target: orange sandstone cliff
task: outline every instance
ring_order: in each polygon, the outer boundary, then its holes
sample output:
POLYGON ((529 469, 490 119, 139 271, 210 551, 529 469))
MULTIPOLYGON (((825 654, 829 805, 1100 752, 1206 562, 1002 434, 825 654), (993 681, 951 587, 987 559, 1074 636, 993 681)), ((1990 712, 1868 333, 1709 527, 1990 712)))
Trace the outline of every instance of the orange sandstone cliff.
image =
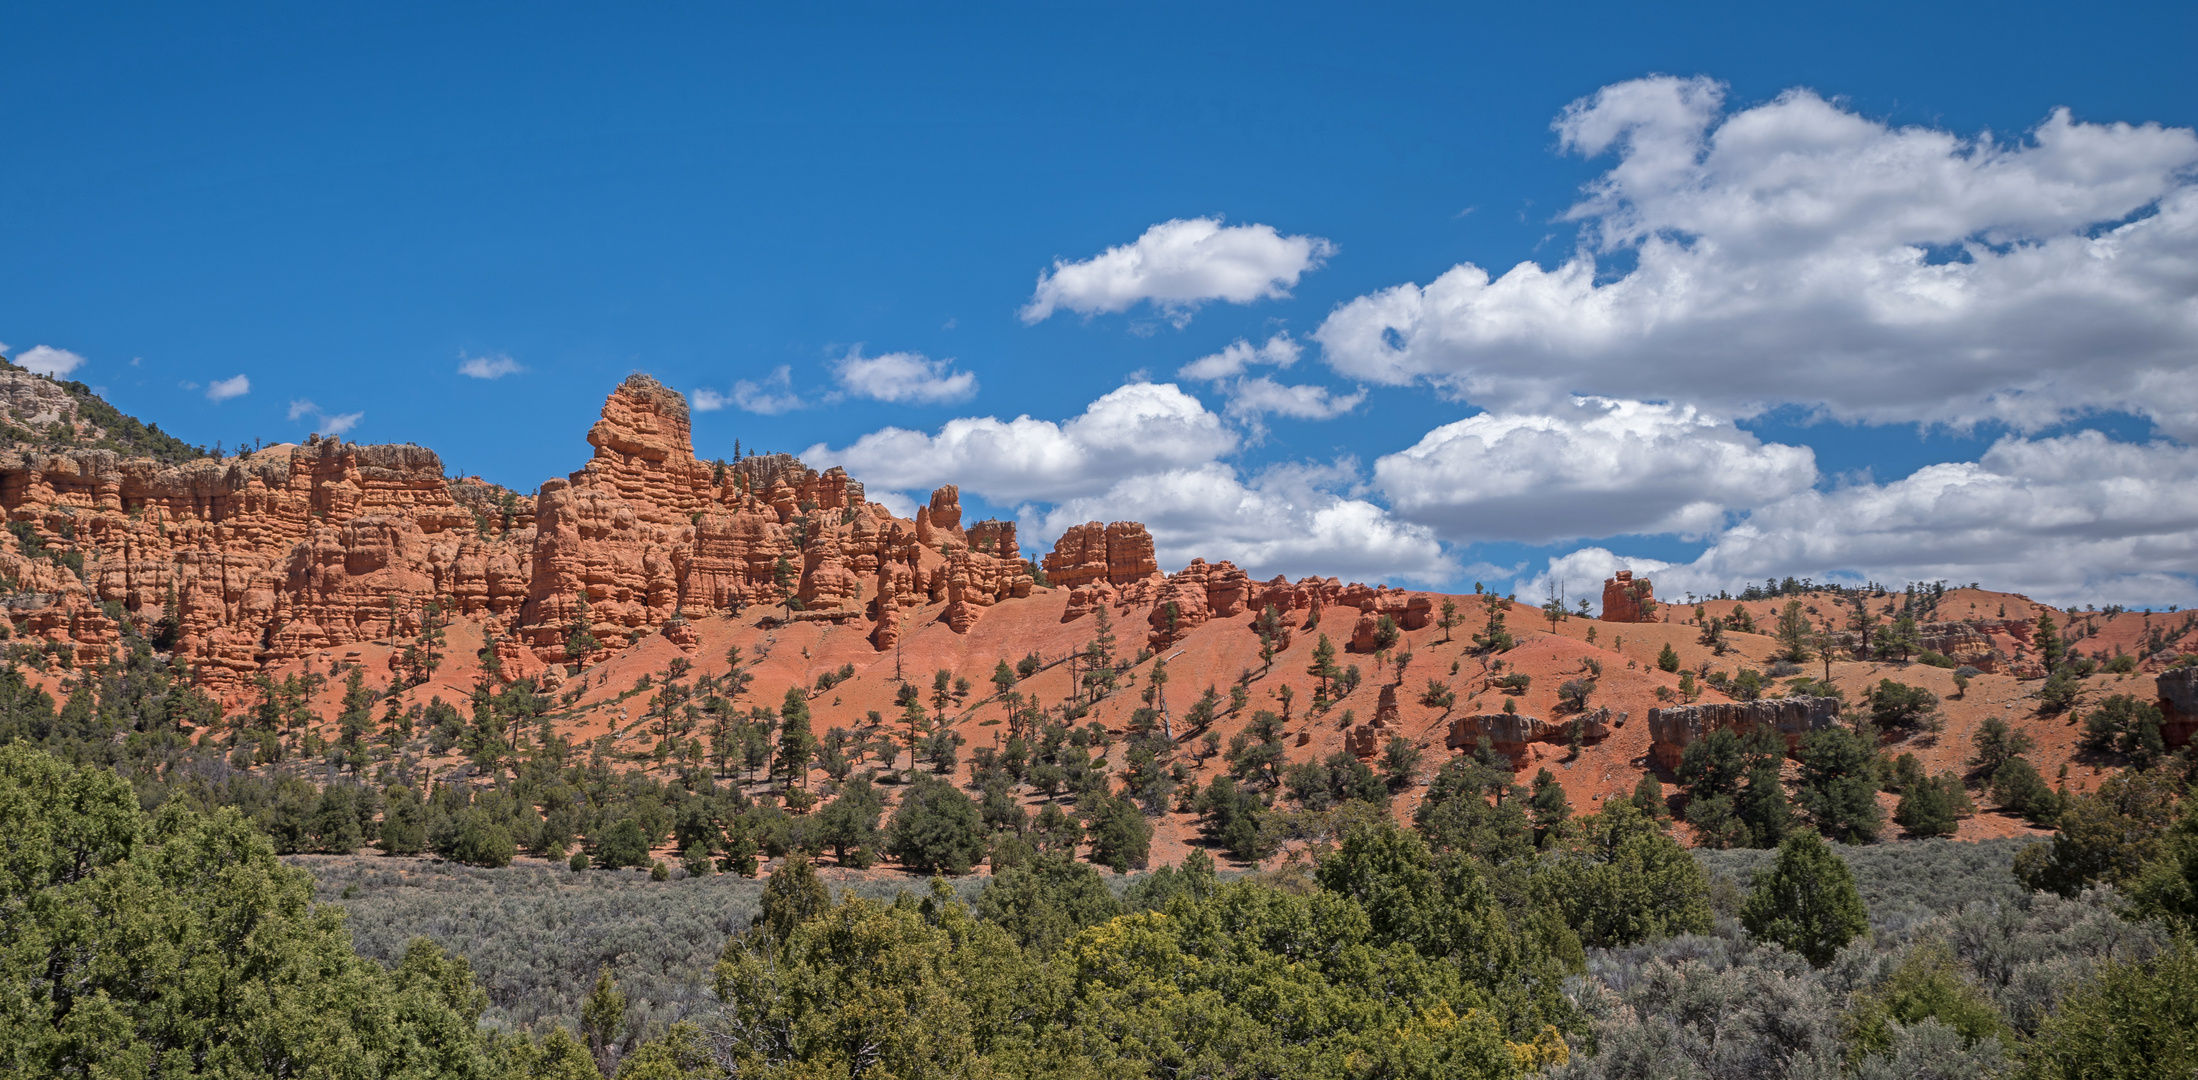
POLYGON ((578 642, 606 654, 687 616, 775 605, 787 621, 873 619, 883 647, 901 610, 944 598, 953 628, 965 632, 987 607, 1032 588, 1011 524, 984 521, 963 529, 956 491, 945 487, 913 521, 893 517, 840 468, 818 473, 785 454, 714 465, 694 456, 685 398, 638 373, 614 390, 587 436, 593 457, 578 470, 526 497, 474 480, 450 480, 434 452, 411 445, 364 446, 317 438, 234 457, 165 465, 99 450, 0 454, 0 507, 23 542, 0 552, 0 574, 17 585, 7 609, 18 631, 70 648, 81 663, 97 662, 119 639, 118 619, 171 628, 172 647, 209 689, 235 700, 258 671, 333 646, 417 635, 430 617, 479 620, 513 675, 538 674, 555 684, 578 642), (82 569, 28 553, 46 547, 80 554, 82 569))

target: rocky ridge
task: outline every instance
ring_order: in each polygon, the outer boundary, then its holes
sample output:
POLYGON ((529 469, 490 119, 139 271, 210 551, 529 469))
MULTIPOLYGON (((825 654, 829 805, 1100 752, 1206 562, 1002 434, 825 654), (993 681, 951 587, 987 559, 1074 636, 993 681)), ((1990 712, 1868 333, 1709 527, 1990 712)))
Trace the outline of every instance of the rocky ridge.
MULTIPOLYGON (((292 660, 367 641, 396 643, 455 620, 477 622, 505 677, 535 676, 549 686, 653 633, 681 634, 684 620, 761 608, 780 623, 865 621, 874 648, 893 649, 919 612, 965 634, 998 602, 1030 595, 1038 580, 1010 521, 964 522, 957 487, 943 486, 908 519, 866 500, 863 485, 838 467, 819 472, 784 454, 713 463, 695 457, 685 397, 639 373, 613 390, 586 436, 592 456, 581 468, 525 496, 473 478, 446 478, 440 456, 418 445, 360 445, 329 437, 171 464, 94 449, 49 451, 20 445, 0 455, 0 503, 17 543, 0 545, 0 578, 13 583, 9 629, 96 664, 119 641, 124 620, 163 640, 209 690, 234 704, 251 696, 254 676, 292 660)), ((1064 622, 1106 605, 1146 613, 1152 647, 1162 647, 1207 622, 1272 608, 1295 623, 1315 623, 1327 607, 1351 609, 1350 647, 1369 652, 1383 615, 1412 630, 1431 621, 1429 597, 1327 578, 1255 582, 1231 563, 1196 560, 1174 575, 1161 572, 1150 531, 1133 521, 1072 526, 1042 559, 1042 574, 1070 595, 1064 622)))
POLYGON ((554 686, 567 664, 583 664, 687 617, 777 604, 787 619, 886 617, 916 601, 946 599, 960 629, 997 600, 1028 593, 1031 581, 1009 524, 993 522, 962 529, 955 491, 943 488, 913 522, 893 517, 840 468, 819 473, 782 454, 713 466, 694 457, 685 398, 644 375, 633 375, 612 393, 586 438, 594 453, 583 467, 525 497, 473 479, 448 479, 435 452, 411 445, 361 445, 321 437, 233 457, 166 465, 102 450, 39 451, 19 447, 0 456, 0 501, 17 541, 0 552, 0 577, 14 583, 13 630, 70 649, 78 663, 96 663, 119 638, 119 619, 159 628, 208 689, 235 700, 259 671, 315 651, 365 641, 417 636, 432 620, 477 619, 510 675, 538 675, 554 686))

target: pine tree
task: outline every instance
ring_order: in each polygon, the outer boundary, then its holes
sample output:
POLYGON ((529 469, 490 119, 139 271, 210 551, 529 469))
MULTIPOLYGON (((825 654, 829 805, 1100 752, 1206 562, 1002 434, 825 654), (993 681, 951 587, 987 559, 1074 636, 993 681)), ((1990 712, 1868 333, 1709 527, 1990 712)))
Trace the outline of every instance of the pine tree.
POLYGON ((789 615, 800 607, 796 588, 800 575, 786 555, 782 554, 777 559, 773 568, 773 584, 781 596, 781 600, 789 615))
POLYGON ((789 786, 797 783, 806 784, 808 765, 815 748, 815 739, 811 727, 811 716, 805 691, 797 685, 787 689, 779 711, 780 729, 778 769, 789 786))
POLYGON ((2043 666, 2050 672, 2057 668, 2065 657, 2067 649, 2058 632, 2057 626, 2048 610, 2040 609, 2036 622, 2032 645, 2038 653, 2043 666))
POLYGON ((599 648, 599 643, 593 634, 588 591, 583 587, 578 594, 574 617, 569 627, 565 645, 566 662, 577 664, 585 662, 585 657, 599 648))
POLYGON ((1330 679, 1341 675, 1336 663, 1336 650, 1330 638, 1325 634, 1321 634, 1316 644, 1311 662, 1306 670, 1308 674, 1320 680, 1320 694, 1324 699, 1328 694, 1330 679))
POLYGON ((1817 828, 1844 842, 1875 840, 1883 824, 1883 813, 1877 802, 1876 756, 1871 739, 1845 727, 1829 727, 1805 735, 1799 749, 1800 768, 1799 801, 1817 828))
POLYGON ((1548 769, 1542 768, 1533 781, 1530 803, 1530 816, 1534 825, 1535 846, 1546 848, 1557 838, 1561 837, 1571 814, 1571 808, 1563 787, 1548 769))
POLYGON ((1777 635, 1780 645, 1779 657, 1794 663, 1804 663, 1814 657, 1809 646, 1811 631, 1800 600, 1794 598, 1784 605, 1778 618, 1777 635))
POLYGON ((1513 647, 1515 638, 1505 629, 1504 601, 1494 593, 1486 593, 1482 601, 1486 617, 1486 623, 1483 632, 1473 635, 1472 642, 1486 652, 1503 652, 1513 647))

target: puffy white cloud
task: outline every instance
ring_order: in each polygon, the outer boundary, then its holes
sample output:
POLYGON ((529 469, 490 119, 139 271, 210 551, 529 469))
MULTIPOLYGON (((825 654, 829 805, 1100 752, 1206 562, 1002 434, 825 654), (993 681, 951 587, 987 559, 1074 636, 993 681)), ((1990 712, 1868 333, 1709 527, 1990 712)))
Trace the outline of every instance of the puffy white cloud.
POLYGON ((39 345, 26 350, 14 360, 17 365, 31 372, 57 378, 65 378, 77 368, 86 362, 85 358, 68 350, 39 345))
POLYGON ((1177 219, 1153 225, 1135 241, 1078 262, 1058 261, 1040 276, 1033 296, 1020 313, 1026 324, 1042 321, 1059 309, 1085 314, 1123 312, 1142 302, 1150 302, 1179 326, 1186 324, 1198 306, 1213 299, 1241 304, 1287 296, 1304 272, 1317 268, 1337 250, 1329 240, 1310 236, 1284 236, 1268 224, 1224 226, 1218 218, 1177 219))
POLYGON ((870 485, 897 490, 921 490, 952 482, 989 501, 1058 500, 1102 492, 1122 477, 1203 464, 1237 448, 1237 436, 1197 399, 1172 384, 1133 383, 1118 388, 1092 402, 1082 414, 1061 424, 1024 415, 1007 422, 990 416, 951 419, 934 434, 891 427, 865 435, 842 450, 816 444, 801 455, 818 468, 841 465, 870 485))
POLYGON ((1051 538, 1084 521, 1138 520, 1153 532, 1158 559, 1165 569, 1179 568, 1195 557, 1234 562, 1256 578, 1316 574, 1354 579, 1393 579, 1440 582, 1457 575, 1458 567, 1428 528, 1397 521, 1378 505, 1329 491, 1351 475, 1351 469, 1291 466, 1272 468, 1246 482, 1227 464, 1212 463, 1126 478, 1102 493, 1073 499, 1042 512, 1026 506, 1020 516, 1025 535, 1051 538))
POLYGON ((1800 492, 1766 504, 1723 533, 1691 563, 1670 565, 1581 550, 1551 564, 1563 573, 1622 566, 1654 570, 1660 594, 1711 593, 1770 576, 1882 581, 1896 586, 1909 581, 1975 581, 2049 601, 2160 605, 2198 600, 2198 449, 2165 442, 2130 445, 2089 431, 2045 439, 2002 438, 1978 461, 1931 465, 1898 480, 1800 492))
POLYGON ((342 435, 356 427, 363 419, 364 411, 332 415, 309 399, 293 399, 288 404, 286 414, 289 421, 294 422, 309 416, 314 418, 314 427, 325 434, 342 435))
POLYGON ((1684 584, 1674 580, 1671 570, 1673 563, 1647 558, 1621 556, 1599 546, 1581 548, 1551 559, 1543 570, 1529 577, 1514 581, 1510 591, 1521 599, 1531 598, 1537 604, 1550 595, 1562 596, 1568 610, 1577 610, 1577 599, 1584 597, 1590 601, 1590 611, 1600 613, 1600 584, 1621 569, 1632 570, 1637 576, 1653 579, 1656 594, 1662 598, 1678 597, 1688 588, 1698 588, 1690 576, 1684 584))
POLYGON ((221 402, 245 395, 250 392, 251 386, 249 378, 242 373, 232 377, 213 381, 206 388, 206 396, 210 401, 221 402))
MULTIPOLYGON (((842 465, 868 485, 874 498, 915 490, 918 493, 950 482, 963 492, 996 504, 1022 504, 1017 512, 1027 537, 1051 538, 1084 520, 1142 520, 1152 529, 1163 565, 1179 567, 1192 558, 1230 559, 1262 576, 1313 574, 1442 581, 1458 571, 1431 528, 1398 521, 1377 504, 1344 493, 1358 485, 1357 468, 1347 461, 1330 466, 1279 465, 1245 481, 1232 466, 1216 460, 1238 448, 1238 436, 1196 398, 1172 384, 1130 383, 1094 400, 1081 415, 1059 423, 1022 416, 1007 422, 992 417, 960 418, 943 425, 935 434, 889 428, 862 437, 844 449, 810 446, 802 455, 814 468, 842 465)), ((897 494, 887 503, 901 512, 914 504, 897 494)))
POLYGON ((1348 413, 1366 399, 1364 390, 1346 396, 1317 385, 1284 385, 1266 376, 1245 377, 1245 372, 1255 364, 1287 369, 1301 357, 1302 348, 1285 333, 1273 335, 1265 344, 1256 346, 1241 337, 1219 351, 1180 367, 1178 376, 1215 383, 1230 398, 1224 414, 1261 433, 1263 415, 1273 414, 1308 420, 1325 420, 1348 413))
POLYGON ((506 354, 499 353, 480 357, 465 357, 462 353, 458 373, 475 379, 492 380, 524 371, 523 366, 506 354))
POLYGON ((774 415, 807 407, 807 403, 791 390, 790 365, 780 365, 761 383, 749 380, 739 380, 734 383, 729 394, 722 394, 710 388, 698 388, 688 397, 693 410, 704 412, 716 411, 729 406, 759 415, 774 415))
POLYGON ((1307 420, 1324 420, 1340 416, 1356 408, 1367 396, 1364 390, 1348 395, 1337 394, 1325 387, 1314 385, 1284 385, 1263 376, 1236 380, 1227 386, 1229 401, 1223 412, 1232 418, 1243 420, 1257 427, 1262 416, 1272 414, 1307 420))
POLYGON ((1724 527, 1729 510, 1744 510, 1810 487, 1818 479, 1812 449, 1760 441, 1754 435, 1689 406, 1581 397, 1557 408, 1531 412, 1485 413, 1436 428, 1411 447, 1376 460, 1375 481, 1401 517, 1436 527, 1450 541, 1509 540, 1535 543, 1628 533, 1708 534, 1724 527))
POLYGON ((1211 381, 1240 376, 1252 365, 1261 364, 1287 368, 1295 364, 1302 354, 1302 347, 1285 332, 1274 335, 1263 345, 1255 346, 1245 339, 1239 337, 1220 351, 1191 362, 1178 370, 1179 377, 1204 381, 1211 381))
POLYGON ((973 373, 951 371, 952 360, 932 360, 919 353, 891 352, 872 357, 863 357, 858 346, 834 366, 840 386, 851 394, 886 402, 936 404, 966 400, 976 393, 977 381, 973 373))
POLYGON ((1567 215, 1582 224, 1582 246, 1553 270, 1525 262, 1499 276, 1463 263, 1424 286, 1401 285, 1342 304, 1313 334, 1336 371, 1394 385, 1425 378, 1486 405, 1536 407, 1576 393, 1695 402, 1735 416, 1775 403, 1800 403, 1845 418, 1880 422, 2004 420, 2029 430, 2086 409, 2130 409, 2183 436, 2198 433, 2198 390, 2188 376, 2198 353, 2198 137, 2190 129, 2076 122, 2062 109, 2016 142, 1884 125, 1802 90, 1729 114, 1717 83, 1661 77, 1614 85, 1568 108, 1555 124, 1564 148, 1618 158, 1567 215), (1597 256, 1614 254, 1631 267, 1610 275, 1597 256))

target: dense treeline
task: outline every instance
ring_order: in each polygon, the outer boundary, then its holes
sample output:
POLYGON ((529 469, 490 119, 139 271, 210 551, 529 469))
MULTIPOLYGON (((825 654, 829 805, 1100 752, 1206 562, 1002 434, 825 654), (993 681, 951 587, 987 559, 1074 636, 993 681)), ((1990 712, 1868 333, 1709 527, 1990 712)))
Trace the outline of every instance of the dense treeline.
POLYGON ((1351 823, 1311 870, 1225 880, 1204 857, 1138 877, 1119 895, 1092 865, 1049 852, 1000 873, 970 903, 941 880, 924 895, 834 897, 798 854, 768 879, 750 924, 728 928, 703 1007, 652 1034, 609 967, 579 1003, 577 1031, 559 1023, 512 1035, 479 1026, 487 1001, 466 961, 419 940, 390 967, 358 955, 343 920, 233 807, 200 814, 176 800, 150 813, 110 768, 70 765, 21 744, 0 749, 0 961, 6 964, 0 1039, 19 1075, 92 1074, 651 1076, 907 1075, 1515 1076, 1546 1069, 1582 1076, 2178 1075, 2198 1063, 2192 879, 2198 872, 2198 815, 2186 806, 2134 856, 2129 902, 2110 886, 1978 901, 1931 918, 1871 934, 1853 873, 1812 830, 1795 830, 1742 887, 1678 848, 1657 819, 1622 801, 1586 818, 1558 844, 1536 847, 1532 822, 1497 816, 1496 802, 1460 799, 1413 831, 1376 817, 1351 823))
MULTIPOLYGON (((1117 660, 1103 614, 1072 699, 1048 710, 1016 689, 1037 663, 998 664, 990 699, 947 672, 904 688, 898 716, 815 732, 810 707, 842 674, 755 704, 736 649, 727 675, 697 677, 683 661, 639 687, 650 751, 624 755, 607 739, 575 746, 559 730, 561 704, 530 681, 485 678, 466 701, 400 708, 347 670, 332 738, 310 714, 321 673, 262 680, 254 705, 227 716, 133 629, 113 662, 70 672, 58 705, 15 667, 67 659, 18 645, 0 671, 0 945, 11 1068, 28 1076, 101 1069, 122 1074, 931 1075, 1507 1076, 1552 1069, 1585 1076, 1936 1075, 2113 1075, 2108 1062, 2188 1059, 2198 923, 2198 816, 2185 792, 2190 759, 2157 753, 2157 720, 2135 702, 2096 708, 2087 735, 2136 766, 2086 795, 2058 791, 2028 766, 2020 734, 1986 724, 1968 777, 1932 777, 1876 751, 1875 727, 1929 728, 1936 704, 1887 679, 1852 724, 1809 735, 1790 791, 1780 745, 1721 732, 1691 746, 1680 770, 1683 814, 1718 851, 1696 857, 1674 839, 1660 784, 1578 816, 1547 770, 1525 787, 1487 748, 1442 763, 1401 829, 1388 802, 1420 779, 1410 746, 1388 746, 1380 771, 1350 755, 1291 762, 1281 734, 1290 711, 1251 710, 1243 681, 1172 718, 1157 706, 1167 668, 1117 660), (423 926, 443 947, 374 924, 357 939, 278 856, 367 846, 497 868, 524 851, 567 862, 556 892, 718 884, 737 903, 667 925, 656 971, 636 971, 630 954, 569 943, 618 921, 617 899, 539 905, 530 926, 570 954, 530 969, 474 932, 423 926), (1965 871, 1923 905, 1861 888, 1839 847, 1880 836, 1879 789, 1902 791, 1896 824, 1926 837, 1959 812, 1970 782, 2060 831, 1978 888, 1965 871), (1152 813, 1195 810, 1212 847, 1254 859, 1293 843, 1310 865, 1227 880, 1206 856, 1111 884, 1149 860, 1152 813), (861 869, 888 857, 921 874, 994 873, 984 887, 828 891, 811 862, 861 869), (998 707, 1006 739, 972 754, 966 787, 950 714, 998 707), (1124 737, 1082 722, 1091 703, 1122 690, 1143 695, 1124 737), (1200 738, 1223 709, 1251 714, 1235 739, 1200 738), (1210 783, 1190 783, 1183 752, 1223 759, 1210 783), (450 751, 465 764, 434 777, 421 756, 450 751), (463 956, 494 957, 485 988, 463 956), (766 858, 782 860, 765 885, 746 884, 766 858)), ((1316 648, 1314 711, 1356 673, 1316 648)), ((1477 641, 1507 639, 1494 598, 1477 641)), ((1411 654, 1382 658, 1401 682, 1411 654)))

